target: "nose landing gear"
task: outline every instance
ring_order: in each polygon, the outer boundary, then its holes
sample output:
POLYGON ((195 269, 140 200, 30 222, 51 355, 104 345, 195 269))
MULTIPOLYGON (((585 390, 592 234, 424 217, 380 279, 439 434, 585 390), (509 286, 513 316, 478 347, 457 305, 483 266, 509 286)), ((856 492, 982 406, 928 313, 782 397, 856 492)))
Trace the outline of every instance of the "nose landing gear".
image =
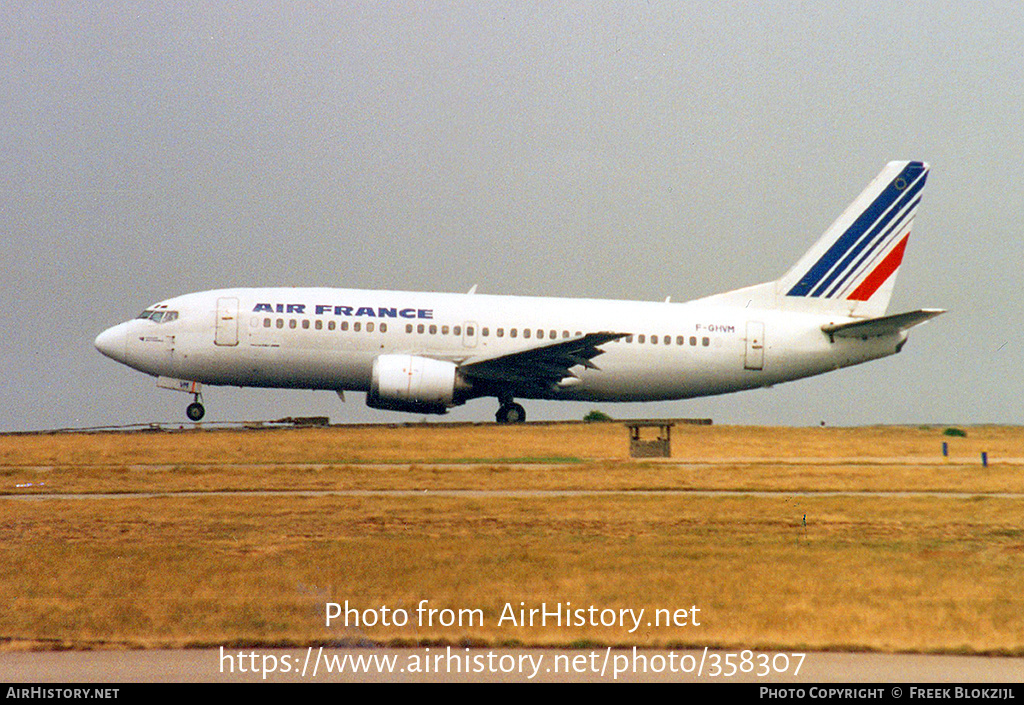
POLYGON ((193 395, 193 403, 189 404, 186 409, 186 414, 189 420, 197 422, 203 418, 205 414, 205 409, 202 403, 202 396, 201 394, 202 384, 197 382, 166 377, 158 377, 157 382, 158 387, 175 391, 182 392, 193 395))

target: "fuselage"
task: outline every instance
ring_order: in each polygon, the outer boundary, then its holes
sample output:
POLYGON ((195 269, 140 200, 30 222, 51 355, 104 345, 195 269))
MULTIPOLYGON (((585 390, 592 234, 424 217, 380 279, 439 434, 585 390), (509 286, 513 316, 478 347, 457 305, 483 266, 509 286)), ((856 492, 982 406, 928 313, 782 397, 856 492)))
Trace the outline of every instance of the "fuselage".
POLYGON ((772 385, 898 353, 906 332, 864 339, 830 338, 821 327, 844 319, 818 314, 706 304, 532 297, 318 288, 246 288, 216 290, 179 296, 149 307, 142 316, 101 332, 95 344, 106 355, 147 374, 214 385, 368 391, 375 359, 382 355, 400 353, 463 364, 528 349, 598 331, 625 334, 602 345, 594 366, 573 368, 573 380, 538 391, 516 393, 519 397, 601 401, 646 401, 691 398, 772 385))
POLYGON ((525 297, 466 294, 314 288, 257 288, 223 289, 179 296, 154 305, 137 318, 102 332, 95 342, 101 353, 160 379, 158 384, 196 396, 186 412, 193 421, 204 416, 198 384, 366 391, 368 405, 381 409, 439 414, 474 397, 493 396, 501 403, 495 420, 503 423, 522 422, 526 413, 515 397, 596 401, 657 401, 714 395, 777 384, 899 353, 911 328, 944 312, 940 309, 923 309, 895 315, 885 315, 929 168, 921 161, 890 161, 795 264, 778 279, 683 303, 525 297))

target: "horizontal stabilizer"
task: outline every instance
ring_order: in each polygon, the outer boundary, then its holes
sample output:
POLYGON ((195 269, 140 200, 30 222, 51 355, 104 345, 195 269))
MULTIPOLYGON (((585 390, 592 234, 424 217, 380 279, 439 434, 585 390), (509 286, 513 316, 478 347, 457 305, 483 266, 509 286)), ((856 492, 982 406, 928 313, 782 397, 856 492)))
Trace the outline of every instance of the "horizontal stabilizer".
POLYGON ((944 309, 922 309, 916 311, 852 322, 837 324, 829 324, 822 326, 822 330, 830 336, 852 338, 861 338, 876 337, 895 334, 909 329, 944 313, 944 309))

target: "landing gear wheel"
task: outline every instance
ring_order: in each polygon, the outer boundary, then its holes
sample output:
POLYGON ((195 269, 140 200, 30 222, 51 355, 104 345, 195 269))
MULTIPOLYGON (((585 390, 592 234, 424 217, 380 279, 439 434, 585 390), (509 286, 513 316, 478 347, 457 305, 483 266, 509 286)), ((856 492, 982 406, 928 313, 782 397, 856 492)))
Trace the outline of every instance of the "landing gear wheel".
POLYGON ((520 404, 512 403, 502 404, 495 416, 497 423, 504 424, 523 423, 526 419, 525 409, 520 404))
POLYGON ((196 422, 200 421, 205 416, 205 409, 203 405, 197 401, 189 404, 186 410, 186 414, 191 421, 196 422))

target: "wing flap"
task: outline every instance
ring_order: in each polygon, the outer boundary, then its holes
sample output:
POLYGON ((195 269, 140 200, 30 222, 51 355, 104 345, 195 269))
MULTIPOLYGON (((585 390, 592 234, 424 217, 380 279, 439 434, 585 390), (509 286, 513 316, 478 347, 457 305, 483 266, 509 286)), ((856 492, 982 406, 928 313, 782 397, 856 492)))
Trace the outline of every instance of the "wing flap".
POLYGON ((515 386, 544 387, 556 384, 564 379, 578 377, 570 369, 577 366, 595 370, 600 369, 591 360, 604 352, 598 346, 616 339, 627 337, 627 333, 597 332, 573 337, 527 349, 490 358, 471 358, 460 365, 459 370, 465 377, 486 382, 511 384, 515 386))

